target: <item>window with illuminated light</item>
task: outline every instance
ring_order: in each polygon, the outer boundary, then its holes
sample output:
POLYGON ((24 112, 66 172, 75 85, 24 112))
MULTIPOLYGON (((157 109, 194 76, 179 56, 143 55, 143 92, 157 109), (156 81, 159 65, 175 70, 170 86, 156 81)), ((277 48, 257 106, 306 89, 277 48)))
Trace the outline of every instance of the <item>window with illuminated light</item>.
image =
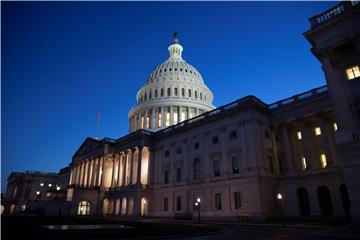
POLYGON ((307 168, 307 163, 306 159, 302 154, 301 156, 301 162, 302 170, 306 170, 307 168))
POLYGON ((320 127, 316 127, 314 130, 316 136, 317 136, 321 135, 321 131, 320 127))
POLYGON ((300 140, 302 139, 302 135, 301 131, 298 131, 297 134, 297 139, 300 140))
POLYGON ((321 155, 320 153, 320 159, 322 168, 326 168, 327 164, 327 161, 326 156, 323 152, 321 155))
POLYGON ((333 122, 333 126, 335 133, 337 131, 338 127, 336 121, 334 124, 333 122))
POLYGON ((346 73, 348 80, 350 80, 360 77, 360 72, 359 65, 358 65, 351 67, 347 69, 346 68, 346 73))
POLYGON ((150 126, 150 119, 148 116, 146 119, 146 128, 149 128, 150 126))
POLYGON ((78 215, 90 215, 90 209, 91 205, 90 202, 86 201, 81 201, 80 203, 79 201, 78 208, 78 215))

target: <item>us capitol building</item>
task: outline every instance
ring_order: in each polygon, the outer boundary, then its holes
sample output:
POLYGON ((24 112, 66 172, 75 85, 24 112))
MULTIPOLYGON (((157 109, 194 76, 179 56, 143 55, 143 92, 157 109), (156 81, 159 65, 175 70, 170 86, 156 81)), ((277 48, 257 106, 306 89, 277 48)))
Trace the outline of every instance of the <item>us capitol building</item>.
MULTIPOLYGON (((129 134, 117 139, 106 138, 102 139, 87 138, 76 151, 68 168, 69 175, 63 207, 69 215, 116 216, 130 218, 140 217, 189 218, 197 217, 199 204, 202 218, 247 221, 276 217, 283 214, 290 217, 299 216, 351 217, 355 221, 360 221, 360 189, 360 36, 359 32, 360 12, 358 1, 341 2, 334 7, 309 19, 311 27, 304 35, 312 46, 311 51, 321 64, 327 81, 325 85, 271 104, 265 103, 255 96, 247 96, 216 109, 213 104, 213 93, 206 85, 199 71, 182 58, 183 48, 175 32, 169 48, 169 58, 153 70, 145 83, 136 94, 137 104, 129 111, 129 134)), ((5 197, 5 213, 15 213, 19 211, 17 205, 21 201, 22 208, 26 203, 20 192, 27 185, 13 174, 8 178, 8 188, 5 197)))

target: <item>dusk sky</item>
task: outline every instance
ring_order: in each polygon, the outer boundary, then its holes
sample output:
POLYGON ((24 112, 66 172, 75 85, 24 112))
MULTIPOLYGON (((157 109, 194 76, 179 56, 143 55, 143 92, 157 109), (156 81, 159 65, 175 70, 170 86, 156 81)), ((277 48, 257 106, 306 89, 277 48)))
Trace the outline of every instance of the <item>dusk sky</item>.
POLYGON ((175 3, 163 2, 152 3, 134 2, 34 2, 1 2, 2 19, 2 85, 1 89, 2 125, 1 186, 4 193, 7 179, 11 171, 35 170, 56 172, 70 163, 73 154, 85 138, 96 136, 97 110, 101 110, 100 137, 118 138, 128 133, 128 112, 135 103, 136 93, 145 82, 153 69, 168 58, 167 48, 171 42, 171 35, 176 29, 180 43, 184 47, 183 58, 199 70, 214 95, 214 105, 220 106, 248 95, 255 95, 268 104, 323 85, 325 81, 320 65, 310 51, 310 45, 301 34, 310 28, 308 18, 334 6, 335 2, 179 2, 175 3))

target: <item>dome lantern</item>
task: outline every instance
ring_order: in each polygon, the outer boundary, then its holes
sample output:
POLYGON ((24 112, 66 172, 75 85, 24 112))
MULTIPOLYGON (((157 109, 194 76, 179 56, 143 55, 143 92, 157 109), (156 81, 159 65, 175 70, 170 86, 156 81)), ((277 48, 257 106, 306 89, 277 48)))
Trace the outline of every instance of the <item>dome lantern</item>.
POLYGON ((171 45, 170 45, 168 49, 170 54, 170 58, 181 59, 182 59, 182 54, 183 48, 179 43, 179 41, 177 37, 178 33, 175 31, 173 34, 173 41, 171 45))

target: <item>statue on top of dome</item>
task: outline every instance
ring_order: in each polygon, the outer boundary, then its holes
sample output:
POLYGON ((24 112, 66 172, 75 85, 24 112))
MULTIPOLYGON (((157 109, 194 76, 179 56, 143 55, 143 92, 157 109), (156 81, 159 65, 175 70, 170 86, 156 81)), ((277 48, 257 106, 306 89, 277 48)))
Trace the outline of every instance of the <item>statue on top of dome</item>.
POLYGON ((179 42, 178 37, 177 39, 178 33, 175 31, 174 30, 173 37, 173 43, 178 43, 179 42))

